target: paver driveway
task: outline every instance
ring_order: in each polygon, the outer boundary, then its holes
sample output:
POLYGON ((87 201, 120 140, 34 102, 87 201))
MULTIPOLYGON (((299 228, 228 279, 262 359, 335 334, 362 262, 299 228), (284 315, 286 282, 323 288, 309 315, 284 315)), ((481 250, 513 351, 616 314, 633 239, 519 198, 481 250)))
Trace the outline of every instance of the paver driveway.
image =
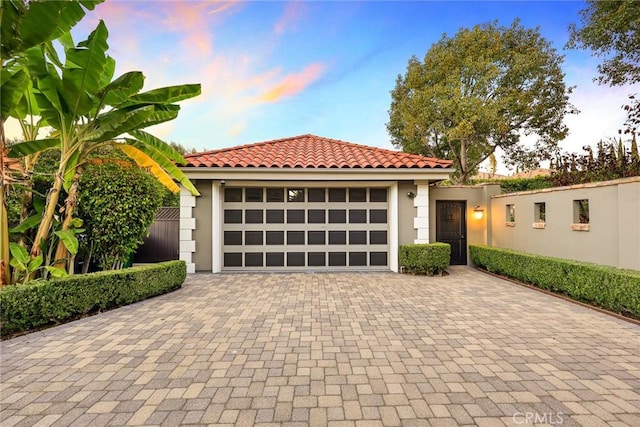
POLYGON ((489 425, 619 425, 640 426, 640 327, 462 267, 451 269, 451 276, 432 278, 392 274, 232 274, 190 276, 181 291, 2 343, 2 426, 59 425, 63 426, 220 424, 327 425, 489 425))

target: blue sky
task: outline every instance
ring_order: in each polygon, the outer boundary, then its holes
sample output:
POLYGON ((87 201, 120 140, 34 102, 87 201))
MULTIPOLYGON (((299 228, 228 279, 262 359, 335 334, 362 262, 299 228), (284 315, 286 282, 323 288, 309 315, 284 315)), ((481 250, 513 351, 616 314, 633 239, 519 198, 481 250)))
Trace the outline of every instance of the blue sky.
POLYGON ((578 22, 578 11, 584 7, 584 2, 538 1, 533 2, 339 1, 250 2, 140 1, 107 0, 87 16, 74 31, 76 40, 82 40, 102 18, 110 31, 110 53, 118 63, 117 75, 132 70, 142 70, 147 77, 146 88, 187 83, 202 83, 202 96, 182 103, 182 110, 177 120, 151 129, 159 137, 201 150, 218 148, 308 133, 391 149, 386 127, 390 97, 397 75, 403 73, 411 56, 423 57, 433 43, 445 33, 453 35, 461 28, 496 20, 507 27, 517 17, 528 27, 537 27, 566 57, 564 68, 567 84, 577 86, 572 101, 583 113, 566 119, 572 134, 561 144, 565 149, 575 151, 604 137, 613 136, 624 121, 624 112, 619 108, 633 88, 610 88, 592 83, 598 61, 587 51, 563 51, 570 22, 578 22))

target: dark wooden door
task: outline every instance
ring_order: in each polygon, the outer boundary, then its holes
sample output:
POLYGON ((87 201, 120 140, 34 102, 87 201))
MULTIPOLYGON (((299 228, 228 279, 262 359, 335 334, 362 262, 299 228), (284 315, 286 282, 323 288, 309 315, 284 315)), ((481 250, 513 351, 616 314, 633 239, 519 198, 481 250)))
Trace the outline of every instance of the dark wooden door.
POLYGON ((466 233, 466 201, 436 201, 436 241, 451 244, 451 265, 467 265, 467 248, 466 233))

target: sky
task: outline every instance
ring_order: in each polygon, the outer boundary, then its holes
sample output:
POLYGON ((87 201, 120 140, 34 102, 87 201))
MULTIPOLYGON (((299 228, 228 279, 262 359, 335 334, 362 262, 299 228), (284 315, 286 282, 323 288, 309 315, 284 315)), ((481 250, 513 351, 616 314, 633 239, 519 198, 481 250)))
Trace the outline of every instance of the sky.
POLYGON ((600 86, 593 82, 599 60, 588 51, 564 50, 569 24, 579 22, 579 12, 586 4, 576 1, 503 1, 499 2, 427 1, 149 1, 108 0, 86 16, 73 31, 76 42, 85 39, 101 18, 109 30, 109 53, 117 62, 116 76, 128 71, 138 70, 146 74, 145 89, 189 83, 202 83, 202 96, 181 103, 181 111, 178 119, 149 129, 158 137, 201 151, 311 133, 316 135, 385 148, 393 148, 386 127, 391 96, 397 76, 404 73, 409 59, 414 55, 421 59, 433 44, 445 34, 452 36, 460 29, 496 20, 507 27, 518 17, 525 27, 536 27, 565 56, 564 69, 568 86, 576 86, 571 101, 582 113, 566 118, 571 134, 560 145, 566 151, 580 151, 582 146, 616 135, 625 118, 621 106, 636 88, 600 86))

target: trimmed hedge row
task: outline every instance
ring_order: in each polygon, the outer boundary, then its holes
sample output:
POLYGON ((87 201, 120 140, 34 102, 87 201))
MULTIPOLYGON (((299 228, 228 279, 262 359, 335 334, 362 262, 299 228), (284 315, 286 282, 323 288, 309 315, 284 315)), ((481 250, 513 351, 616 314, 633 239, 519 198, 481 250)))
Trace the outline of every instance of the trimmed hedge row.
POLYGON ((181 287, 186 277, 186 265, 184 261, 170 261, 156 264, 124 269, 76 275, 50 281, 35 282, 31 284, 6 286, 0 290, 0 327, 2 336, 30 330, 53 324, 64 323, 80 316, 126 305, 175 290, 181 287))
POLYGON ((491 272, 506 276, 550 291, 564 293, 574 299, 598 306, 608 310, 632 317, 640 318, 640 272, 570 260, 561 259, 531 254, 523 252, 480 245, 470 245, 470 256, 474 263, 479 267, 491 272))
POLYGON ((441 275, 450 264, 451 248, 449 244, 437 242, 426 244, 415 244, 401 245, 399 248, 399 257, 400 265, 408 272, 414 274, 441 275))

